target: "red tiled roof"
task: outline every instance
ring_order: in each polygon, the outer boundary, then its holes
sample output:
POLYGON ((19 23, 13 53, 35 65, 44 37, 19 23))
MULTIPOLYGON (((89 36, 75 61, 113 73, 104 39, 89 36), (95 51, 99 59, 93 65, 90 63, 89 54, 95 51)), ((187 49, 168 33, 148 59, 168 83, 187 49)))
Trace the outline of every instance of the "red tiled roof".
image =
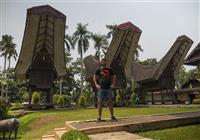
POLYGON ((131 30, 135 32, 143 32, 141 30, 130 22, 127 22, 123 23, 117 26, 118 29, 125 30, 131 30))

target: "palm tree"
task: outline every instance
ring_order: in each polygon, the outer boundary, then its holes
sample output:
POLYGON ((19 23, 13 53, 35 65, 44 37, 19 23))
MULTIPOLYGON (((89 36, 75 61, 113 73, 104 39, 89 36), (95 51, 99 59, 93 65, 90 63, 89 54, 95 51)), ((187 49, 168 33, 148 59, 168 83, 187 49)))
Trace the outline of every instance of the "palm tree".
POLYGON ((110 30, 107 34, 107 38, 111 38, 109 37, 113 36, 114 32, 115 28, 116 30, 117 24, 112 24, 114 25, 106 25, 106 28, 110 30))
POLYGON ((13 43, 13 37, 10 35, 4 35, 3 34, 2 39, 0 42, 0 48, 1 56, 4 57, 4 72, 6 69, 7 58, 8 58, 10 62, 11 57, 15 56, 13 57, 15 58, 17 57, 17 53, 15 47, 16 49, 16 45, 17 44, 13 43))
MULTIPOLYGON (((74 49, 73 39, 72 36, 71 36, 67 34, 66 33, 64 40, 64 42, 66 46, 67 51, 70 52, 71 49, 74 49)), ((66 31, 68 28, 68 26, 65 26, 66 31)))
POLYGON ((100 60, 101 56, 101 52, 102 50, 105 56, 105 53, 108 47, 108 41, 106 36, 105 35, 101 35, 100 33, 98 34, 91 34, 91 36, 94 42, 94 46, 96 50, 95 56, 100 60))
POLYGON ((87 29, 88 24, 83 25, 80 23, 78 23, 77 26, 76 30, 73 35, 73 42, 74 46, 76 43, 78 46, 78 54, 80 55, 81 61, 81 95, 83 92, 83 53, 84 53, 88 50, 89 46, 89 40, 91 36, 89 31, 87 29))
POLYGON ((9 48, 8 53, 8 71, 10 68, 11 58, 13 57, 16 62, 16 60, 18 55, 16 49, 16 45, 14 44, 13 46, 9 48))
POLYGON ((143 52, 143 50, 140 44, 138 44, 136 49, 135 52, 134 57, 135 61, 138 61, 139 55, 139 51, 142 52, 143 52))

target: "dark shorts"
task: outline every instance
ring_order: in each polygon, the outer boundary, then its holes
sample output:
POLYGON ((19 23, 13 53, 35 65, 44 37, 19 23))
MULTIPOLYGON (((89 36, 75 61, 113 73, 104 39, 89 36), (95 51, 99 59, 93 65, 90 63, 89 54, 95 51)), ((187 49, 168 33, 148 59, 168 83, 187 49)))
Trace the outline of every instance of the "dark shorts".
POLYGON ((98 101, 102 101, 105 100, 106 96, 110 102, 111 100, 112 102, 113 97, 112 93, 112 89, 110 88, 108 89, 99 89, 97 93, 98 97, 98 101))

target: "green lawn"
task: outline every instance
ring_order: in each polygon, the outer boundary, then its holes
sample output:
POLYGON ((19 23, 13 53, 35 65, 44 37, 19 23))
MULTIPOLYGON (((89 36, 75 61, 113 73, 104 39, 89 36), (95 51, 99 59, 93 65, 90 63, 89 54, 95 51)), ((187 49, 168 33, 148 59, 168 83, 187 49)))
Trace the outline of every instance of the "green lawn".
POLYGON ((200 138, 200 124, 196 124, 198 125, 192 125, 180 127, 168 129, 154 131, 150 131, 142 133, 139 133, 139 135, 157 140, 199 140, 200 138))
MULTIPOLYGON (((78 108, 76 109, 64 109, 59 111, 57 110, 49 110, 45 111, 45 110, 34 113, 29 114, 21 118, 20 119, 20 123, 19 136, 18 134, 19 139, 24 140, 37 140, 41 139, 41 136, 45 134, 51 134, 54 128, 63 127, 64 127, 64 125, 65 121, 80 120, 96 119, 97 115, 97 109, 95 108, 78 108)), ((200 111, 200 108, 185 108, 165 107, 125 107, 121 108, 116 108, 115 111, 117 117, 123 117, 134 116, 152 114, 172 113, 175 112, 196 111, 200 111)), ((103 117, 107 118, 109 117, 109 113, 108 108, 104 109, 103 110, 103 117)))

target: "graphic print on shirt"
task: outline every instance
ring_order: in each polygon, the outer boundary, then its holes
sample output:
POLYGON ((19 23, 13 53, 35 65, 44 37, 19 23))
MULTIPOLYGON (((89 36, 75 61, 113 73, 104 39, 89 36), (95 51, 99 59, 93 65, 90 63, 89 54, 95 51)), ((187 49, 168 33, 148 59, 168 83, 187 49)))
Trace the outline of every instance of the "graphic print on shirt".
POLYGON ((103 69, 100 73, 101 76, 107 78, 108 78, 112 75, 110 75, 110 71, 107 69, 103 69))

